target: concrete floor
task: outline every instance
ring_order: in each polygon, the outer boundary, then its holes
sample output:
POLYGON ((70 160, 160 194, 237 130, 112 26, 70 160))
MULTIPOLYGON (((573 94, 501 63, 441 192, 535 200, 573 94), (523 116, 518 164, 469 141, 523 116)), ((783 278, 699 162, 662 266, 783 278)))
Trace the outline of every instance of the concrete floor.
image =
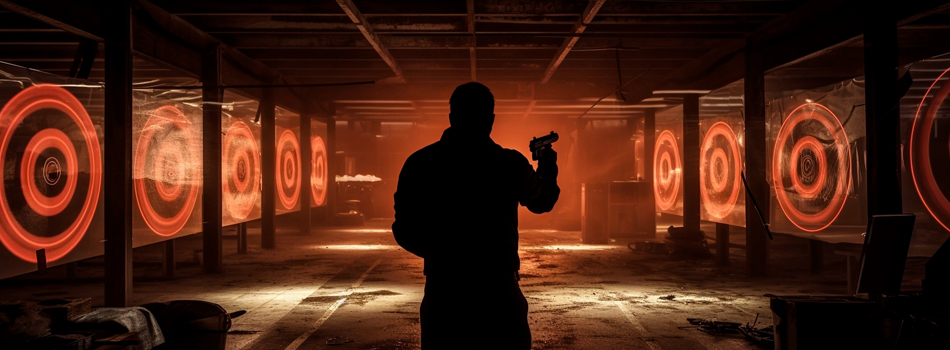
MULTIPOLYGON (((278 250, 259 250, 257 230, 250 228, 250 253, 238 256, 233 239, 226 239, 225 274, 203 274, 193 261, 194 250, 200 248, 200 237, 194 236, 177 240, 179 271, 174 278, 161 277, 161 246, 144 247, 136 250, 134 304, 181 299, 199 299, 219 303, 229 311, 248 310, 247 314, 235 319, 228 337, 228 349, 419 349, 418 307, 423 296, 422 260, 399 248, 392 239, 389 220, 375 220, 356 228, 315 228, 309 236, 283 229, 278 232, 278 250)), ((839 294, 845 289, 843 260, 828 254, 826 272, 821 275, 808 275, 807 245, 802 241, 776 239, 772 244, 773 276, 768 279, 746 279, 742 250, 733 249, 733 261, 730 267, 716 267, 714 260, 676 261, 666 256, 632 251, 626 247, 627 240, 619 239, 608 245, 580 245, 578 232, 522 229, 522 287, 530 303, 530 319, 535 349, 755 349, 742 338, 712 336, 688 327, 687 316, 745 323, 753 321, 758 313, 760 325, 772 324, 767 294, 839 294)), ((0 294, 7 300, 86 296, 93 297, 95 305, 102 305, 101 267, 93 260, 80 265, 78 279, 63 280, 64 271, 55 268, 42 275, 35 274, 0 282, 0 294)), ((733 243, 744 243, 742 236, 732 238, 733 243)))

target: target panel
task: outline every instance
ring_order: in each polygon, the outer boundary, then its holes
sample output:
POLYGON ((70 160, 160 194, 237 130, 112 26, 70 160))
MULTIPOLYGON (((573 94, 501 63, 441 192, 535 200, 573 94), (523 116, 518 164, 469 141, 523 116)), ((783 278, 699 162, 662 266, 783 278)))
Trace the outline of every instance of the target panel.
POLYGON ((653 149, 654 157, 652 166, 654 194, 657 212, 683 216, 683 146, 682 142, 683 126, 683 118, 682 107, 678 106, 656 114, 655 144, 653 149))
POLYGON ((311 207, 326 206, 327 200, 329 181, 329 156, 326 143, 327 129, 326 123, 318 121, 311 121, 311 187, 311 207))
POLYGON ((275 114, 276 179, 275 183, 276 189, 276 211, 278 215, 300 210, 304 206, 300 202, 300 193, 309 189, 302 188, 302 160, 311 161, 312 155, 303 155, 300 151, 300 142, 312 142, 312 140, 300 140, 300 115, 280 107, 276 107, 275 114))
MULTIPOLYGON (((910 132, 907 141, 909 152, 909 170, 916 195, 929 216, 945 231, 950 231, 950 201, 947 196, 950 192, 950 179, 936 174, 946 174, 950 160, 950 134, 938 127, 942 122, 940 116, 945 115, 950 102, 946 99, 950 91, 950 85, 944 80, 950 69, 946 68, 938 76, 922 79, 929 85, 924 96, 916 101, 916 107, 910 132)), ((929 66, 926 62, 919 65, 929 66)))
POLYGON ((103 225, 102 194, 102 113, 103 89, 94 85, 83 86, 75 81, 0 63, 0 68, 11 77, 30 77, 30 81, 10 80, 0 81, 0 166, 3 172, 3 184, 0 188, 0 265, 0 279, 33 271, 37 269, 37 250, 44 250, 47 266, 54 266, 102 254, 103 225))
POLYGON ((195 105, 200 105, 201 94, 193 91, 166 91, 134 90, 133 95, 133 203, 133 245, 137 247, 200 232, 201 228, 201 206, 203 157, 201 140, 202 124, 202 110, 195 105))
POLYGON ((741 174, 743 167, 743 152, 736 129, 731 125, 740 123, 742 117, 733 116, 703 120, 700 127, 705 130, 701 145, 700 158, 700 189, 703 220, 739 226, 744 226, 745 217, 744 204, 745 191, 741 179, 741 174))
POLYGON ((815 103, 805 103, 793 109, 787 116, 782 124, 774 143, 771 170, 772 183, 776 200, 784 214, 795 226, 804 231, 813 232, 821 231, 833 224, 845 206, 851 184, 851 151, 847 134, 836 114, 823 104, 815 103))
POLYGON ((772 231, 808 237, 825 237, 829 240, 859 242, 867 224, 866 183, 864 152, 867 148, 865 133, 865 92, 863 82, 857 78, 807 91, 767 92, 772 99, 767 104, 769 138, 767 144, 768 165, 766 179, 771 189, 771 201, 768 214, 772 231))
POLYGON ((261 133, 260 120, 256 118, 259 105, 259 101, 251 100, 226 90, 224 94, 224 101, 229 104, 222 116, 222 129, 225 134, 222 138, 222 202, 223 224, 226 226, 258 219, 261 215, 261 180, 262 176, 261 159, 261 146, 260 139, 261 133))
POLYGON ((657 206, 663 211, 670 211, 675 209, 680 196, 682 185, 682 162, 679 150, 679 146, 675 136, 670 130, 663 130, 657 138, 654 153, 654 188, 657 206))

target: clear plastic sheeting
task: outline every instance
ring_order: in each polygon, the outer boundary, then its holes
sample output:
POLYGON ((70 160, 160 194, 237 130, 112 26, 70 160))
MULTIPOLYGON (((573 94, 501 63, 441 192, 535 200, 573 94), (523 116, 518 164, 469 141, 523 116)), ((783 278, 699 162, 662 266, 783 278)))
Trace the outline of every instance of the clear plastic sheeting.
POLYGON ((654 192, 657 210, 658 212, 683 216, 683 145, 682 141, 683 133, 683 106, 678 106, 656 114, 656 135, 654 151, 654 192))
POLYGON ((777 92, 767 105, 768 153, 771 157, 766 177, 772 189, 771 226, 775 232, 816 234, 820 233, 852 235, 855 241, 860 241, 866 226, 867 218, 865 191, 865 167, 863 156, 866 149, 864 95, 863 80, 855 79, 809 91, 777 92))
POLYGON ((277 106, 275 113, 276 121, 276 172, 276 214, 281 214, 300 210, 300 194, 302 181, 300 143, 299 125, 300 115, 277 106))
POLYGON ((700 128, 701 132, 700 169, 701 220, 745 227, 745 191, 741 178, 744 164, 744 119, 741 108, 743 107, 743 83, 737 82, 710 93, 700 99, 700 128))
POLYGON ((194 90, 163 89, 159 90, 137 89, 133 93, 133 195, 134 199, 133 232, 133 246, 141 246, 173 238, 201 232, 201 211, 203 155, 202 150, 202 125, 201 92, 194 90))
POLYGON ((950 102, 947 98, 950 91, 950 59, 945 57, 921 61, 910 65, 908 71, 914 81, 910 89, 901 101, 901 138, 903 147, 902 188, 904 212, 916 212, 917 216, 911 249, 911 255, 931 256, 950 235, 950 179, 945 175, 950 168, 950 121, 947 117, 950 113, 950 102))
POLYGON ((33 271, 37 268, 37 251, 42 250, 49 267, 103 254, 102 168, 103 164, 103 90, 100 85, 80 80, 59 77, 0 62, 0 167, 3 171, 3 184, 0 188, 0 265, 0 279, 33 271))
POLYGON ((311 121, 311 176, 310 180, 311 186, 311 207, 323 206, 327 205, 327 198, 329 182, 328 164, 330 157, 327 151, 327 125, 325 122, 311 121))
POLYGON ((261 152, 260 141, 261 131, 259 115, 259 102, 225 90, 222 108, 222 222, 226 226, 261 218, 261 152))

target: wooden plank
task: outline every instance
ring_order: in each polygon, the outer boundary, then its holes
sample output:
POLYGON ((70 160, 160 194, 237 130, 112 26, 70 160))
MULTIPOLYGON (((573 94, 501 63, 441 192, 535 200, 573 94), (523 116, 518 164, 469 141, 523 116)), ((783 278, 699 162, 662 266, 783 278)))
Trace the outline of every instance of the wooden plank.
POLYGON ((312 217, 311 194, 312 153, 311 136, 312 131, 311 126, 312 119, 314 115, 312 111, 313 107, 309 107, 300 114, 300 152, 301 163, 300 167, 301 175, 299 202, 301 207, 299 218, 299 226, 301 234, 307 235, 310 234, 312 217))
POLYGON ((223 269, 223 241, 222 202, 223 190, 221 185, 222 171, 222 136, 222 117, 221 102, 223 102, 223 90, 219 87, 222 78, 221 65, 222 58, 220 49, 216 45, 202 56, 202 65, 203 123, 202 127, 203 135, 202 141, 203 153, 202 222, 203 244, 203 268, 206 273, 221 273, 223 269))
POLYGON ((730 255, 729 251, 730 247, 729 240, 729 224, 716 223, 716 245, 717 265, 726 266, 730 264, 729 259, 730 255))
POLYGON ((644 225, 649 226, 652 233, 651 239, 655 239, 656 235, 656 209, 654 188, 653 184, 654 180, 654 152, 656 137, 656 109, 648 109, 644 111, 644 141, 643 154, 645 166, 645 172, 644 177, 647 184, 647 194, 644 199, 646 202, 644 207, 652 213, 650 223, 644 225))
POLYGON ((471 81, 477 81, 476 66, 476 55, 475 26, 475 11, 474 0, 466 0, 467 16, 467 25, 468 33, 471 34, 473 43, 469 49, 470 56, 471 74, 471 81))
POLYGON ((899 101, 901 97, 897 92, 898 66, 897 24, 890 9, 884 7, 872 6, 866 8, 867 12, 864 39, 864 51, 866 118, 867 201, 868 218, 874 215, 899 214, 903 212, 902 204, 900 120, 899 101))
POLYGON ((770 191, 766 172, 769 157, 766 153, 766 138, 768 134, 766 126, 765 83, 761 53, 756 51, 746 52, 744 90, 745 97, 744 101, 745 144, 745 175, 750 191, 746 193, 747 197, 745 203, 746 241, 746 262, 749 275, 755 277, 766 277, 769 271, 768 260, 768 242, 764 224, 757 213, 759 209, 767 218, 770 211, 770 191), (758 204, 760 208, 755 208, 754 203, 758 204), (755 201, 748 197, 754 197, 755 201))
POLYGON ((261 143, 262 180, 261 203, 261 243, 263 249, 276 249, 276 229, 275 225, 276 213, 276 136, 274 88, 264 88, 263 93, 264 98, 260 101, 261 143))
MULTIPOLYGON (((92 25, 88 18, 84 22, 84 24, 90 24, 85 26, 75 26, 21 5, 9 0, 0 0, 0 6, 6 9, 24 16, 63 30, 81 37, 98 42, 103 40, 103 35, 98 31, 99 27, 92 25)), ((56 9, 56 7, 35 6, 41 4, 31 3, 36 8, 51 9, 56 9)))
POLYGON ((336 0, 338 4, 357 27, 367 40, 380 56, 390 67, 395 75, 393 82, 405 82, 405 78, 401 69, 387 48, 381 41, 378 35, 376 35, 372 27, 368 25, 365 18, 356 6, 351 0, 336 0))
POLYGON ((683 186, 683 202, 684 228, 690 231, 699 231, 701 222, 701 206, 700 179, 699 174, 700 162, 699 95, 695 94, 683 96, 683 166, 682 170, 683 186))
MULTIPOLYGON (((547 83, 559 66, 570 52, 579 39, 579 36, 574 36, 566 38, 546 70, 541 81, 542 84, 547 83)), ((572 29, 571 33, 578 35, 582 34, 604 4, 606 0, 590 0, 587 6, 584 10, 572 29)))
POLYGON ((106 3, 103 27, 107 28, 106 46, 105 97, 104 150, 103 166, 104 184, 104 211, 110 217, 104 222, 105 246, 105 305, 112 307, 125 307, 130 305, 132 290, 132 108, 132 39, 131 10, 128 1, 114 1, 106 3))

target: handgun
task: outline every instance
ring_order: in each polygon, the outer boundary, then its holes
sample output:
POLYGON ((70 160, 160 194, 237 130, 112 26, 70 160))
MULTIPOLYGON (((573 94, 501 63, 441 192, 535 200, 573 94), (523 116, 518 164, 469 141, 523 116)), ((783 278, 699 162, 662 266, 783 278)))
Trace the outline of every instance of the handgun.
POLYGON ((532 160, 538 160, 541 156, 541 151, 546 148, 551 148, 551 145, 559 139, 558 134, 551 130, 550 134, 540 137, 535 137, 530 141, 529 148, 532 153, 532 160))

